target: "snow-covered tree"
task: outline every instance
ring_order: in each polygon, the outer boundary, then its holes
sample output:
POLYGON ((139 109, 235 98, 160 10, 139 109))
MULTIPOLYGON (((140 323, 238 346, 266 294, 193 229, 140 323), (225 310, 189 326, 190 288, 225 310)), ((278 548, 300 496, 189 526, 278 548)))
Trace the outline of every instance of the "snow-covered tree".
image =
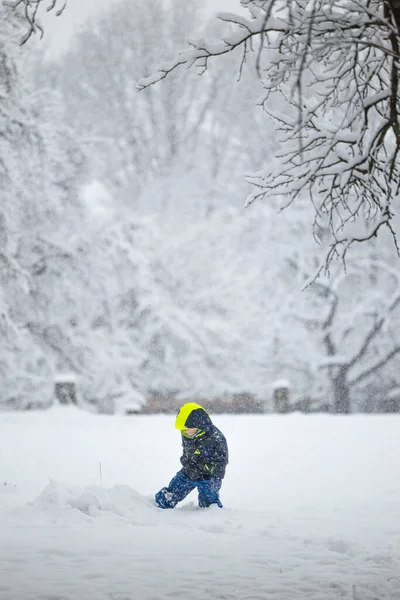
MULTIPOLYGON (((303 294, 297 296, 297 301, 288 317, 304 324, 305 330, 302 336, 315 340, 312 351, 306 358, 309 370, 313 375, 314 387, 324 399, 330 403, 334 412, 346 413, 367 403, 362 398, 365 387, 373 382, 384 390, 388 390, 388 368, 395 367, 400 351, 400 338, 397 334, 397 325, 400 314, 400 281, 397 269, 393 267, 394 254, 386 236, 382 234, 379 245, 371 242, 360 247, 348 260, 347 269, 343 271, 340 264, 332 264, 329 277, 321 277, 309 285, 303 294)), ((296 251, 289 257, 299 285, 310 280, 318 260, 314 253, 307 254, 302 250, 296 251)))
MULTIPOLYGON (((318 394, 321 401, 331 400, 336 410, 345 410, 368 389, 368 394, 384 381, 386 390, 399 384, 396 366, 400 320, 395 269, 389 268, 393 257, 381 232, 383 244, 362 244, 349 255, 345 274, 339 265, 331 265, 331 279, 321 278, 301 292, 306 282, 312 281, 325 253, 329 253, 333 226, 339 223, 324 213, 322 185, 314 199, 318 209, 314 230, 320 246, 312 238, 313 209, 302 191, 291 209, 280 214, 281 194, 271 194, 269 203, 254 203, 245 211, 237 204, 248 187, 242 176, 267 162, 273 168, 273 155, 282 151, 272 132, 270 116, 251 109, 262 86, 255 75, 269 68, 265 58, 276 44, 251 52, 248 45, 239 83, 230 77, 241 51, 228 51, 221 61, 212 62, 202 78, 187 73, 137 95, 132 82, 144 72, 149 75, 155 68, 161 43, 172 57, 181 34, 194 20, 191 2, 175 2, 166 13, 164 3, 147 3, 144 7, 122 2, 80 34, 72 50, 51 74, 41 75, 19 58, 28 46, 6 45, 4 89, 0 102, 6 134, 0 141, 5 209, 0 220, 0 251, 5 266, 1 271, 2 326, 8 322, 8 339, 0 354, 0 374, 8 375, 2 389, 8 405, 26 407, 30 388, 48 402, 54 371, 76 371, 81 398, 107 412, 136 398, 140 403, 149 392, 180 393, 185 399, 248 392, 268 400, 272 381, 283 377, 289 380, 295 397, 318 394), (90 178, 79 195, 83 167, 82 151, 89 150, 90 178), (39 86, 32 85, 30 71, 39 86)), ((277 88, 272 91, 270 108, 283 112, 296 128, 298 104, 292 99, 284 109, 277 88)), ((311 68, 307 61, 301 72, 312 87, 302 93, 307 108, 313 100, 311 68)), ((334 114, 326 105, 326 114, 334 125, 342 112, 339 104, 334 114)), ((267 8, 264 2, 245 2, 248 7, 267 8)), ((322 87, 321 65, 326 56, 314 68, 322 87)), ((287 56, 288 39, 284 38, 280 58, 287 56)), ((281 66, 289 76, 292 66, 283 60, 281 66)), ((279 90, 284 93, 288 85, 284 80, 279 90)), ((368 215, 361 218, 368 229, 368 215)))
POLYGON ((171 53, 179 35, 179 28, 197 27, 198 11, 194 3, 179 0, 170 7, 161 1, 141 5, 126 1, 111 6, 104 14, 100 15, 75 37, 70 51, 55 68, 58 84, 68 103, 70 121, 79 135, 80 143, 89 150, 92 157, 92 171, 95 177, 101 177, 121 205, 125 203, 135 204, 144 186, 174 167, 178 154, 182 160, 185 155, 194 163, 198 134, 215 89, 201 87, 196 76, 184 82, 179 90, 172 84, 145 97, 136 94, 135 81, 143 68, 150 73, 156 62, 156 46, 162 38, 171 53))
MULTIPOLYGON (((143 5, 124 1, 111 6, 105 13, 92 20, 73 40, 70 51, 54 67, 55 79, 68 105, 69 121, 73 124, 81 144, 90 151, 92 173, 106 184, 119 204, 137 206, 144 194, 149 201, 149 190, 157 188, 160 181, 171 181, 170 172, 175 172, 174 197, 178 186, 185 194, 184 186, 178 180, 201 179, 211 188, 220 185, 223 178, 226 189, 225 199, 234 194, 239 200, 248 188, 243 176, 251 170, 251 157, 259 165, 268 154, 273 141, 267 127, 248 108, 258 95, 256 76, 249 72, 244 81, 232 83, 226 75, 232 62, 231 56, 201 79, 194 72, 181 77, 178 86, 176 81, 165 82, 165 86, 151 89, 145 94, 136 94, 136 81, 144 71, 149 74, 156 66, 160 46, 172 57, 178 46, 182 29, 195 34, 205 24, 197 2, 180 0, 172 3, 154 2, 143 5), (256 142, 256 133, 264 126, 265 131, 264 143, 256 142), (235 162, 237 175, 233 178, 231 165, 235 162)), ((164 203, 175 202, 166 189, 164 203)), ((155 210, 150 201, 148 210, 155 210)))
MULTIPOLYGON (((1 262, 0 277, 1 288, 0 305, 3 344, 0 359, 7 376, 3 383, 3 402, 12 402, 21 407, 27 399, 22 400, 22 390, 38 390, 41 382, 47 389, 49 368, 45 358, 45 352, 38 344, 38 330, 29 326, 42 318, 40 304, 42 296, 47 293, 38 284, 37 276, 47 268, 47 261, 58 251, 45 239, 49 232, 54 233, 62 222, 69 219, 70 211, 74 211, 74 198, 79 181, 78 173, 81 167, 81 154, 73 143, 68 128, 63 124, 62 101, 57 93, 52 90, 38 88, 35 79, 37 60, 33 53, 18 43, 24 20, 18 12, 10 13, 5 6, 0 6, 0 130, 0 174, 2 203, 0 211, 0 258, 1 262)), ((43 398, 49 399, 49 393, 44 393, 43 398)))
POLYGON ((396 3, 391 0, 373 0, 365 4, 351 0, 344 4, 339 0, 327 3, 322 0, 305 1, 241 0, 242 7, 248 10, 249 18, 229 13, 218 15, 228 25, 222 41, 191 40, 190 49, 183 51, 174 59, 161 65, 156 72, 139 83, 139 89, 148 88, 182 66, 195 67, 204 72, 213 58, 235 52, 242 52, 241 70, 250 54, 255 55, 255 66, 266 92, 261 104, 277 122, 281 135, 276 160, 268 162, 251 180, 254 187, 247 201, 276 198, 283 207, 305 197, 315 206, 315 225, 322 219, 329 223, 330 241, 326 253, 327 264, 336 254, 344 257, 352 244, 369 240, 385 225, 395 240, 399 225, 395 217, 400 181, 399 152, 400 148, 399 89, 399 12, 396 3))

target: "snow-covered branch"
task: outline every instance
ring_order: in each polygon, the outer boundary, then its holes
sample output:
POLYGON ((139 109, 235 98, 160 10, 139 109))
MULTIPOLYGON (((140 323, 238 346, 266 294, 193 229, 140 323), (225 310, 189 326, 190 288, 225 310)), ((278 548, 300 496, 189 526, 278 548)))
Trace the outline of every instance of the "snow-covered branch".
MULTIPOLYGON (((168 62, 160 64, 154 74, 139 81, 137 85, 139 91, 143 90, 159 82, 181 66, 185 66, 189 68, 196 66, 202 74, 207 68, 208 60, 227 54, 243 46, 245 53, 249 52, 251 48, 250 42, 252 38, 259 37, 269 32, 287 32, 287 26, 284 21, 270 17, 267 23, 265 20, 265 15, 261 13, 258 17, 250 20, 245 19, 240 16, 229 13, 220 13, 217 18, 229 24, 237 27, 236 31, 230 29, 221 42, 214 43, 204 40, 197 40, 189 43, 190 47, 188 50, 180 52, 176 58, 168 62)), ((272 4, 276 1, 272 0, 272 4)))
POLYGON ((399 252, 393 205, 400 188, 400 170, 398 158, 400 150, 399 37, 397 4, 391 1, 373 0, 367 4, 352 0, 344 4, 339 0, 327 3, 323 0, 278 3, 274 0, 248 0, 242 3, 250 12, 249 20, 231 13, 218 16, 230 26, 220 42, 191 41, 191 48, 179 54, 176 59, 164 64, 151 76, 141 80, 137 87, 142 90, 165 78, 180 66, 199 67, 202 74, 207 68, 208 62, 241 47, 244 56, 257 52, 256 67, 266 91, 262 106, 275 121, 280 131, 280 147, 274 161, 268 161, 265 167, 249 180, 255 188, 246 201, 248 205, 256 200, 277 198, 284 208, 307 196, 315 207, 315 221, 328 217, 332 243, 328 246, 325 268, 337 257, 344 260, 352 244, 367 242, 387 226, 399 252))
POLYGON ((23 15, 27 25, 26 31, 20 41, 21 44, 25 44, 33 34, 38 34, 42 37, 44 32, 39 17, 39 13, 42 8, 47 12, 54 11, 56 16, 60 16, 64 11, 67 5, 68 0, 3 0, 3 5, 23 15))
POLYGON ((353 387, 372 375, 391 361, 396 355, 400 353, 400 346, 396 346, 387 354, 382 358, 374 363, 369 365, 367 369, 355 377, 349 379, 349 385, 353 387))
POLYGON ((389 313, 393 311, 396 307, 400 305, 400 295, 396 294, 392 301, 388 305, 384 313, 380 316, 378 320, 367 332, 363 341, 361 344, 359 349, 351 359, 348 364, 349 369, 359 362, 361 358, 365 355, 372 342, 378 335, 382 329, 387 320, 389 313))

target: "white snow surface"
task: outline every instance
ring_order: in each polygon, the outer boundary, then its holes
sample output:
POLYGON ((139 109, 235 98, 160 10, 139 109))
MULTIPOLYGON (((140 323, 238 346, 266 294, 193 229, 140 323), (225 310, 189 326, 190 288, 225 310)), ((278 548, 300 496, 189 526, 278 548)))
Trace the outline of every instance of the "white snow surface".
POLYGON ((226 434, 230 449, 230 462, 220 495, 225 508, 198 509, 194 492, 181 507, 166 512, 153 504, 153 494, 170 480, 179 467, 180 441, 172 415, 121 417, 91 414, 69 407, 55 407, 43 413, 0 413, 0 600, 165 600, 169 599, 216 600, 306 600, 391 600, 400 599, 400 418, 392 415, 321 416, 292 415, 214 416, 214 422, 226 434))

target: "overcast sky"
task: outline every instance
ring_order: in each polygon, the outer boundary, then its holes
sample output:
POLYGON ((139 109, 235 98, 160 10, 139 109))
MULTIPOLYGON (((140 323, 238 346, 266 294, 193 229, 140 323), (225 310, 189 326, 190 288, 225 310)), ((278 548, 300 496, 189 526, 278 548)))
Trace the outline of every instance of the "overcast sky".
MULTIPOLYGON (((45 26, 45 36, 44 41, 57 51, 67 47, 70 37, 79 25, 85 22, 85 20, 96 12, 105 8, 118 0, 68 0, 67 6, 63 14, 59 17, 55 17, 55 12, 54 10, 46 14, 41 17, 42 21, 45 26)), ((243 11, 240 5, 240 0, 197 0, 203 4, 206 14, 211 15, 220 11, 239 12, 243 11)), ((143 0, 132 0, 130 1, 143 2, 143 0)), ((61 5, 62 0, 58 0, 58 4, 61 5)), ((43 4, 47 6, 47 1, 43 4)))

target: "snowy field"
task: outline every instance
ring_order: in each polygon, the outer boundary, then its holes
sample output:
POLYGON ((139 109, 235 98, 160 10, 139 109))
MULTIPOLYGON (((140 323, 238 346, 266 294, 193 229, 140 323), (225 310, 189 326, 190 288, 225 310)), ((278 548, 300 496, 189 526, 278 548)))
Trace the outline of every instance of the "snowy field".
POLYGON ((221 495, 225 508, 197 509, 194 492, 183 507, 166 512, 153 506, 152 495, 171 478, 179 467, 180 441, 172 416, 113 417, 87 414, 71 408, 55 408, 43 413, 0 413, 0 600, 149 600, 186 599, 197 600, 335 600, 345 598, 360 600, 400 600, 400 418, 396 416, 217 416, 213 420, 227 436, 230 448, 230 462, 221 495))

